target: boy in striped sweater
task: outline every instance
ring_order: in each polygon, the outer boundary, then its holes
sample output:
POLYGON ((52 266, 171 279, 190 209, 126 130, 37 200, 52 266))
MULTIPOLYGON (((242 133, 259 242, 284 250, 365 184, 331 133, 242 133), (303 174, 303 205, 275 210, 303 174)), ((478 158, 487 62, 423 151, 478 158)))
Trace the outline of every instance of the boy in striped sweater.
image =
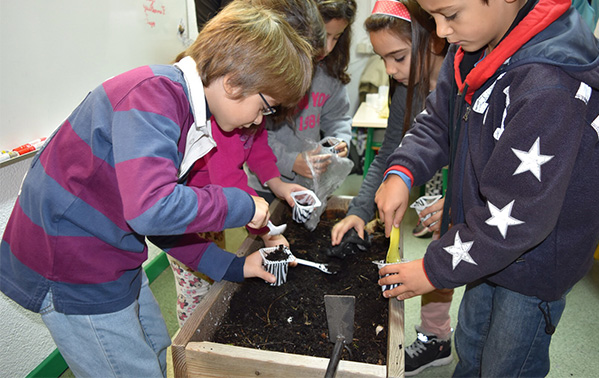
POLYGON ((267 202, 236 188, 225 188, 213 185, 199 188, 184 185, 189 170, 195 161, 210 151, 215 144, 210 131, 208 107, 223 130, 229 131, 261 122, 264 110, 262 96, 271 104, 292 108, 308 88, 312 68, 310 47, 277 13, 243 2, 233 2, 206 25, 184 59, 174 65, 157 65, 140 67, 107 80, 91 92, 47 142, 34 159, 5 230, 0 247, 0 290, 25 308, 40 313, 63 357, 77 376, 166 376, 166 352, 170 339, 159 308, 150 290, 142 266, 147 257, 146 235, 163 235, 152 240, 179 260, 216 280, 242 281, 247 276, 273 281, 275 277, 263 270, 259 253, 240 258, 199 237, 198 232, 216 231, 248 224, 257 228, 265 226, 269 216, 267 202))

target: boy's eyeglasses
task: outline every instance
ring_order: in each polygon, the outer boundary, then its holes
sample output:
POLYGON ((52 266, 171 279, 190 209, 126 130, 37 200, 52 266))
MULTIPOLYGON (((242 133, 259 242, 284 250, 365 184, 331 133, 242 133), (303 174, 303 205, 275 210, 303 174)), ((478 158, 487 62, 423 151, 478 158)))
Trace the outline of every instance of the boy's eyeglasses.
POLYGON ((272 107, 270 105, 266 100, 264 96, 259 91, 259 94, 262 100, 266 106, 266 110, 262 110, 263 117, 264 116, 266 116, 271 115, 276 113, 276 110, 272 107))

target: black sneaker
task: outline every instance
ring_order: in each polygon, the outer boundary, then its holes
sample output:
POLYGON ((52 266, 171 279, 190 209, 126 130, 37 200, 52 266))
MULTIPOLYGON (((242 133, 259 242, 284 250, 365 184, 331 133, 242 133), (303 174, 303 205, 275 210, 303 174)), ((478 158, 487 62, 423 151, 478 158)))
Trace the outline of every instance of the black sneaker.
POLYGON ((442 340, 433 335, 427 335, 421 332, 417 331, 417 339, 409 346, 405 350, 405 376, 412 376, 416 375, 425 369, 429 367, 446 365, 452 362, 451 345, 451 340, 442 340))

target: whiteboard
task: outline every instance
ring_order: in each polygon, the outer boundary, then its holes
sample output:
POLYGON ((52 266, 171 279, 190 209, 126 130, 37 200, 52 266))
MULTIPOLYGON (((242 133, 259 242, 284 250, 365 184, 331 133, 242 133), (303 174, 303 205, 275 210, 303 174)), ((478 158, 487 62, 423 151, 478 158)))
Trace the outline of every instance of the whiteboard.
POLYGON ((106 79, 133 68, 148 64, 169 64, 197 35, 193 1, 183 0, 0 0, 0 149, 11 149, 35 139, 48 136, 62 123, 90 91, 106 79))

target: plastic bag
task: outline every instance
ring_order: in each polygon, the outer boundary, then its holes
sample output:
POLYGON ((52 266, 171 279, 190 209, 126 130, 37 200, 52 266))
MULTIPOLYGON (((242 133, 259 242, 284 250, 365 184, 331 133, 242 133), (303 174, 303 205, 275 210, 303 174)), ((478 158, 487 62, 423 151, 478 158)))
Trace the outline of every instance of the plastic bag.
POLYGON ((336 154, 329 151, 323 151, 323 147, 330 138, 328 137, 319 142, 306 141, 306 146, 302 154, 308 165, 314 178, 310 179, 302 176, 298 176, 298 184, 302 185, 314 191, 322 205, 314 210, 309 218, 304 224, 308 230, 313 231, 317 226, 320 220, 322 214, 326 208, 328 198, 343 182, 352 170, 354 164, 348 157, 341 157, 336 154), (329 162, 326 171, 321 173, 316 168, 317 165, 323 164, 323 162, 329 162))

